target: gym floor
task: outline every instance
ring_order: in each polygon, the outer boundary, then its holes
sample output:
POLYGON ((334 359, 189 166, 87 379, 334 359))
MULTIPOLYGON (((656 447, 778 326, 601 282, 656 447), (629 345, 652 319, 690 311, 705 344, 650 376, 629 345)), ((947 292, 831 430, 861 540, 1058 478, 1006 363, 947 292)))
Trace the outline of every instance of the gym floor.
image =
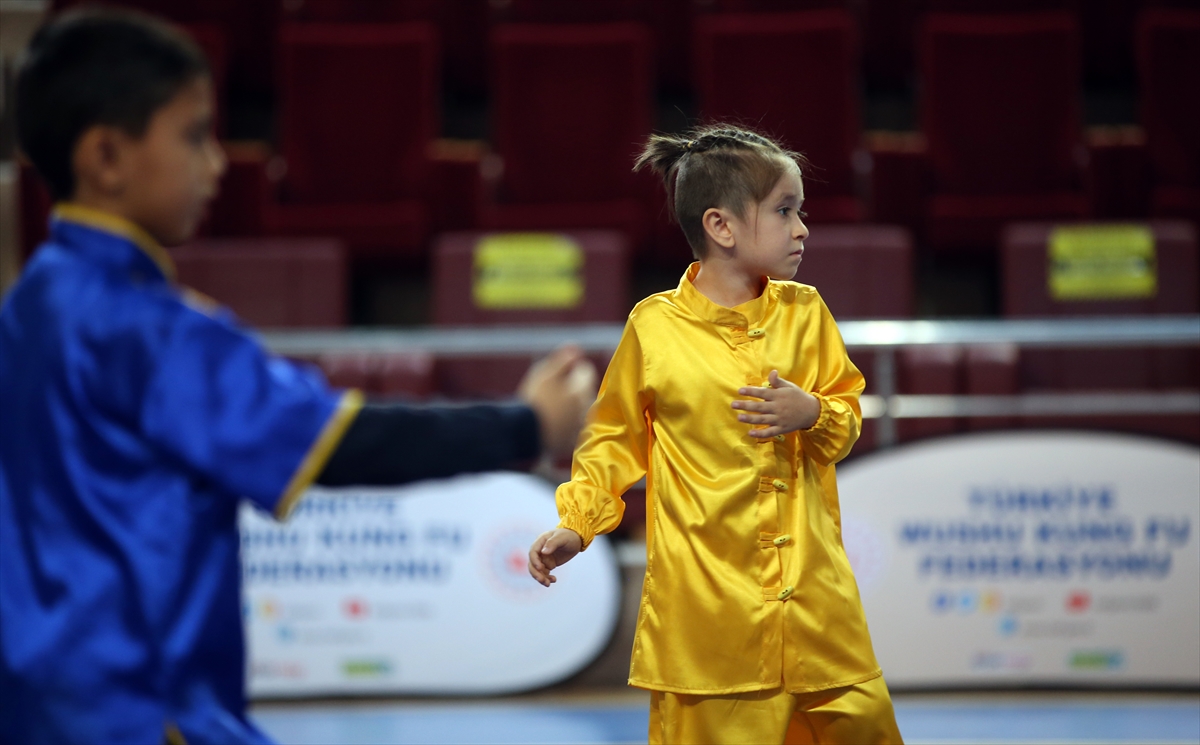
MULTIPOLYGON (((358 702, 289 702, 259 703, 252 714, 263 729, 286 745, 342 743, 346 745, 512 743, 646 743, 648 693, 612 690, 538 694, 498 699, 443 699, 358 702)), ((1200 693, 1035 692, 1011 693, 895 694, 894 699, 898 721, 907 743, 1003 744, 1048 743, 1126 743, 1151 744, 1200 743, 1200 693)))

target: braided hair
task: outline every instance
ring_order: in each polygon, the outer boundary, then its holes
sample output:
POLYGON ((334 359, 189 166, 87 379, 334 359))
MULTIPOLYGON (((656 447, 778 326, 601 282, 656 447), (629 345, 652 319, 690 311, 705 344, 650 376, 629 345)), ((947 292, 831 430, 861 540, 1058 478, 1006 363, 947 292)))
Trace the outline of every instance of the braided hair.
POLYGON ((729 209, 744 219, 748 205, 756 204, 766 198, 779 180, 792 165, 802 169, 809 164, 803 155, 788 150, 771 138, 745 128, 724 124, 716 124, 695 129, 683 135, 652 135, 634 164, 634 171, 647 167, 663 179, 673 217, 679 224, 695 256, 703 259, 707 249, 702 218, 709 208, 729 209))

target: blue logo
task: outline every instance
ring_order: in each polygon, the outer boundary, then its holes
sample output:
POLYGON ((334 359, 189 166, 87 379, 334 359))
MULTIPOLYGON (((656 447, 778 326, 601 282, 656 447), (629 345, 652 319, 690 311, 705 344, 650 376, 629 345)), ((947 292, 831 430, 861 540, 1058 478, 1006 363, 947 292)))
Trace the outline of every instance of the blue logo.
POLYGON ((968 615, 974 612, 978 606, 978 596, 976 592, 972 591, 964 591, 959 595, 957 604, 959 613, 963 615, 968 615))
POLYGON ((998 634, 1005 637, 1012 636, 1017 632, 1019 624, 1017 618, 1011 615, 1004 615, 999 620, 997 628, 998 634))
POLYGON ((952 593, 944 591, 937 591, 931 597, 930 602, 930 606, 933 611, 937 613, 945 613, 950 611, 955 605, 955 599, 952 593))
POLYGON ((281 625, 277 629, 277 634, 280 641, 286 643, 294 641, 295 637, 295 633, 291 626, 281 625))

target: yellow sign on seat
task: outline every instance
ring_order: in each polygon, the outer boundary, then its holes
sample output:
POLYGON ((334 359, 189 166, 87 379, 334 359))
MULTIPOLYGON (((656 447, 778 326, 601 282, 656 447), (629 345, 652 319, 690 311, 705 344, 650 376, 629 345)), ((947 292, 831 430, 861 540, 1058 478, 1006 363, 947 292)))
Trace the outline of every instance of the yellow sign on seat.
POLYGON ((1050 235, 1048 250, 1048 288, 1054 300, 1067 301, 1153 298, 1157 291, 1157 265, 1154 234, 1150 228, 1142 225, 1114 224, 1110 225, 1067 226, 1056 228, 1050 235))
POLYGON ((474 253, 473 299, 477 307, 492 310, 543 309, 568 309, 577 307, 584 298, 584 280, 582 274, 584 262, 583 250, 575 241, 565 235, 540 233, 511 233, 487 236, 479 241, 474 253))

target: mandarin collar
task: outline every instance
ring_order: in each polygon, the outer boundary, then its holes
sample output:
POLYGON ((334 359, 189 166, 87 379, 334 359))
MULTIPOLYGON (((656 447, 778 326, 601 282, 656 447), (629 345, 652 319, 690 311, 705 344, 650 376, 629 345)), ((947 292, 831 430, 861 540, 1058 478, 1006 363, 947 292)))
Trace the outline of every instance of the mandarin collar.
POLYGON ((719 325, 746 328, 759 324, 764 318, 778 287, 776 283, 768 279, 764 288, 758 297, 731 308, 724 307, 712 301, 694 286, 693 281, 700 269, 700 262, 693 262, 687 269, 674 293, 677 301, 693 313, 702 319, 719 325))
POLYGON ((126 261, 144 264, 163 279, 174 282, 176 275, 175 264, 165 249, 141 227, 122 217, 74 203, 58 203, 51 214, 51 230, 73 245, 88 247, 89 241, 71 240, 71 233, 76 230, 102 234, 110 245, 124 245, 130 249, 125 257, 107 250, 95 253, 106 263, 126 261))

